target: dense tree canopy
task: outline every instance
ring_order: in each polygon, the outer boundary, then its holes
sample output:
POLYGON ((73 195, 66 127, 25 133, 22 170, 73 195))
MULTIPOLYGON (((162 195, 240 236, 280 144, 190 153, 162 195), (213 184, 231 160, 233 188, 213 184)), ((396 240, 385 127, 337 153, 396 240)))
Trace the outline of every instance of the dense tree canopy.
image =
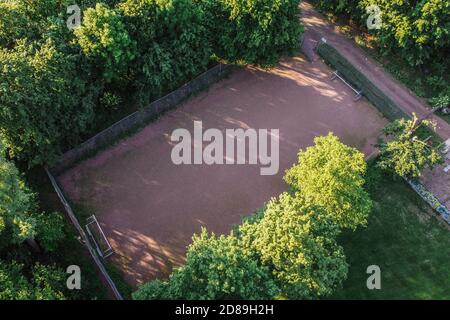
POLYGON ((65 299, 64 293, 65 275, 63 271, 51 266, 45 266, 38 263, 31 270, 31 277, 28 279, 24 274, 23 265, 16 262, 7 263, 0 261, 0 300, 61 300, 65 299))
POLYGON ((133 80, 131 84, 136 94, 136 99, 139 105, 143 105, 189 81, 207 67, 212 53, 207 36, 207 31, 203 24, 204 16, 202 10, 190 0, 126 0, 118 5, 118 9, 124 20, 128 32, 137 45, 137 55, 129 74, 133 80))
POLYGON ((448 64, 447 56, 450 52, 450 2, 439 0, 426 0, 422 1, 410 0, 341 0, 337 1, 321 0, 314 0, 319 8, 337 13, 348 13, 365 27, 368 14, 365 9, 371 5, 377 5, 380 9, 382 21, 380 30, 371 30, 377 37, 377 42, 381 50, 391 53, 398 53, 412 66, 423 66, 428 63, 439 64, 448 64))
POLYGON ((37 241, 45 251, 52 251, 57 248, 64 236, 62 217, 55 213, 39 212, 37 200, 35 196, 26 186, 14 164, 6 159, 4 155, 4 148, 0 143, 0 300, 7 299, 61 299, 65 297, 62 292, 65 276, 62 270, 52 266, 46 266, 38 263, 28 269, 22 264, 13 260, 25 254, 14 254, 20 250, 26 240, 37 241))
POLYGON ((12 50, 6 49, 0 49, 0 135, 10 152, 10 155, 19 159, 29 160, 30 165, 42 164, 51 161, 62 151, 63 147, 69 143, 73 144, 79 141, 80 133, 87 129, 93 118, 95 95, 86 82, 79 75, 78 60, 76 56, 64 54, 58 51, 53 41, 49 39, 43 43, 27 43, 23 41, 12 50))
POLYGON ((100 127, 113 110, 110 103, 116 108, 119 100, 135 107, 141 107, 187 82, 206 69, 210 62, 213 54, 230 62, 240 61, 265 64, 275 63, 282 54, 292 52, 298 45, 301 28, 298 19, 298 0, 262 0, 242 1, 216 0, 111 0, 105 1, 81 0, 77 3, 82 9, 82 25, 72 31, 66 27, 67 7, 74 4, 71 0, 10 0, 0 2, 0 133, 12 156, 29 162, 30 166, 51 163, 58 155, 80 142, 81 138, 100 127))
POLYGON ((109 81, 115 79, 119 80, 123 78, 124 74, 128 68, 128 64, 136 57, 135 47, 135 43, 131 40, 119 14, 115 11, 104 4, 99 3, 93 8, 88 8, 84 13, 82 27, 76 28, 74 32, 77 38, 77 42, 86 56, 91 58, 102 66, 104 80, 109 81))
POLYGON ((294 52, 298 48, 302 27, 299 21, 299 0, 196 0, 206 13, 205 19, 213 46, 214 52, 220 57, 232 62, 241 61, 247 63, 272 64, 276 62, 282 54, 294 52))
POLYGON ((270 299, 279 294, 279 289, 271 275, 269 268, 260 265, 259 260, 245 254, 237 238, 233 235, 216 237, 213 233, 210 237, 204 228, 199 236, 194 235, 192 244, 188 248, 186 264, 174 272, 167 282, 157 280, 146 284, 140 287, 133 297, 140 300, 145 299, 270 299))
POLYGON ((336 238, 339 232, 339 228, 328 216, 322 208, 312 205, 298 193, 293 195, 284 192, 278 199, 270 201, 259 221, 243 224, 240 228, 243 246, 249 255, 256 254, 261 260, 262 264, 268 266, 280 285, 283 294, 292 299, 310 299, 329 295, 339 286, 346 277, 348 269, 343 250, 336 242, 336 238))
POLYGON ((5 159, 4 154, 4 148, 2 148, 0 158, 0 244, 0 248, 4 247, 12 243, 18 244, 29 238, 33 238, 36 234, 36 219, 32 215, 35 209, 34 200, 34 196, 20 178, 18 171, 13 164, 5 159))
POLYGON ((365 225, 372 207, 372 203, 367 192, 363 189, 365 172, 367 167, 363 154, 354 148, 342 144, 337 137, 330 133, 326 136, 314 138, 315 145, 299 152, 298 163, 288 170, 284 178, 291 188, 300 191, 302 195, 312 203, 323 206, 332 219, 341 227, 354 229, 360 225, 365 225))
POLYGON ((63 222, 61 216, 55 213, 41 213, 39 210, 36 197, 26 186, 14 164, 6 159, 4 155, 4 148, 0 145, 0 246, 0 250, 12 244, 18 245, 28 239, 36 239, 40 241, 42 247, 47 250, 51 250, 55 249, 58 243, 63 237, 63 222))

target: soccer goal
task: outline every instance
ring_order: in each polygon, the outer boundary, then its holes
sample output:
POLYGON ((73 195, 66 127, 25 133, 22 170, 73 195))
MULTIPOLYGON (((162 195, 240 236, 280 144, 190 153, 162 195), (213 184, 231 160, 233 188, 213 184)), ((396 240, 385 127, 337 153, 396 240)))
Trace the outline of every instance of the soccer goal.
POLYGON ((104 258, 104 259, 112 255, 114 251, 108 240, 105 235, 95 215, 93 215, 87 218, 85 227, 87 232, 89 236, 92 240, 95 246, 95 248, 100 257, 104 258))
POLYGON ((337 78, 341 80, 345 84, 355 93, 354 100, 355 101, 359 100, 362 96, 363 94, 363 90, 360 90, 353 87, 350 83, 346 81, 342 75, 336 70, 333 74, 331 78, 331 80, 333 80, 337 78))

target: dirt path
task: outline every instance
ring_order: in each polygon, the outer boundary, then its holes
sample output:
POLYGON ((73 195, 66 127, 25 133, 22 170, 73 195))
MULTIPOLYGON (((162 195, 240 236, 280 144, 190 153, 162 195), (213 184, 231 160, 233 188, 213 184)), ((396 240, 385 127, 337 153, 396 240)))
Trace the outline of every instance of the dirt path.
MULTIPOLYGON (((430 112, 430 108, 419 98, 402 84, 397 81, 383 69, 381 65, 367 56, 363 50, 357 46, 354 42, 347 38, 341 33, 319 13, 315 11, 310 3, 302 1, 301 5, 302 15, 301 19, 306 29, 304 36, 304 47, 307 47, 306 54, 313 60, 320 59, 312 49, 317 45, 318 41, 323 37, 351 62, 351 63, 388 96, 402 109, 409 114, 416 113, 419 118, 426 115, 430 112)), ((437 132, 443 140, 447 140, 450 136, 450 125, 444 120, 434 114, 431 118, 437 122, 437 132)))
POLYGON ((357 147, 367 155, 372 153, 380 129, 385 126, 386 120, 364 99, 354 103, 352 92, 340 81, 330 81, 331 71, 320 61, 309 63, 302 56, 283 60, 276 68, 268 71, 248 67, 234 72, 227 78, 215 84, 208 90, 190 99, 173 111, 168 113, 133 136, 81 163, 57 178, 65 192, 72 201, 87 208, 97 216, 116 252, 114 259, 124 272, 127 280, 134 285, 168 274, 172 268, 184 263, 186 246, 191 242, 191 237, 203 226, 216 233, 228 233, 234 224, 240 223, 242 216, 250 214, 271 198, 286 190, 282 178, 285 169, 289 168, 296 160, 299 149, 311 145, 315 136, 324 135, 331 131, 340 137, 344 143, 357 147), (193 120, 202 120, 204 129, 216 128, 222 131, 229 128, 280 129, 280 169, 277 175, 261 177, 259 165, 175 165, 171 160, 172 143, 169 138, 175 129, 184 128, 193 132, 193 120))

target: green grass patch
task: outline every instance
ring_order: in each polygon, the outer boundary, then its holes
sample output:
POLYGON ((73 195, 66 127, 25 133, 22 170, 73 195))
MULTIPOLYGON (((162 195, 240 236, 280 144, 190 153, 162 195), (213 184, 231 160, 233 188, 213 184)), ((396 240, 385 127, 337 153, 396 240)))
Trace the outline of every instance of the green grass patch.
POLYGON ((340 299, 450 299, 450 231, 445 223, 437 219, 433 210, 401 179, 395 179, 377 169, 373 162, 369 166, 367 187, 374 202, 374 208, 371 214, 366 228, 361 228, 354 232, 344 232, 340 237, 339 242, 343 245, 348 262, 350 266, 348 278, 344 283, 343 288, 335 293, 331 298, 340 299), (381 269, 381 290, 369 290, 366 286, 367 277, 366 270, 369 265, 378 265, 381 269))

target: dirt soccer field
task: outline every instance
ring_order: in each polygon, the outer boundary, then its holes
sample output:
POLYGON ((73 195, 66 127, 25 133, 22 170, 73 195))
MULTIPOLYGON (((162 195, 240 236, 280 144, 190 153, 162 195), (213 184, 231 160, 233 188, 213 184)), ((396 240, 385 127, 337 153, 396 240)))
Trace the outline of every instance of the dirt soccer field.
POLYGON ((73 202, 86 208, 97 216, 116 253, 112 258, 124 272, 126 280, 131 284, 136 285, 150 279, 167 275, 173 266, 183 264, 186 247, 190 242, 192 235, 199 232, 202 225, 216 233, 228 233, 233 225, 240 222, 242 216, 249 214, 286 189, 282 179, 285 170, 295 162, 298 150, 313 144, 313 137, 333 132, 345 143, 356 147, 368 155, 373 152, 379 130, 388 122, 365 100, 353 101, 353 93, 340 81, 330 81, 330 70, 321 61, 307 62, 301 56, 281 61, 278 67, 268 71, 251 68, 236 70, 227 78, 215 84, 207 91, 200 93, 133 136, 87 160, 58 177, 65 192, 73 202), (204 129, 217 128, 221 130, 239 128, 280 129, 280 169, 277 175, 260 176, 260 165, 174 165, 171 160, 172 143, 170 137, 174 129, 185 128, 192 132, 194 119, 202 121, 204 129))

